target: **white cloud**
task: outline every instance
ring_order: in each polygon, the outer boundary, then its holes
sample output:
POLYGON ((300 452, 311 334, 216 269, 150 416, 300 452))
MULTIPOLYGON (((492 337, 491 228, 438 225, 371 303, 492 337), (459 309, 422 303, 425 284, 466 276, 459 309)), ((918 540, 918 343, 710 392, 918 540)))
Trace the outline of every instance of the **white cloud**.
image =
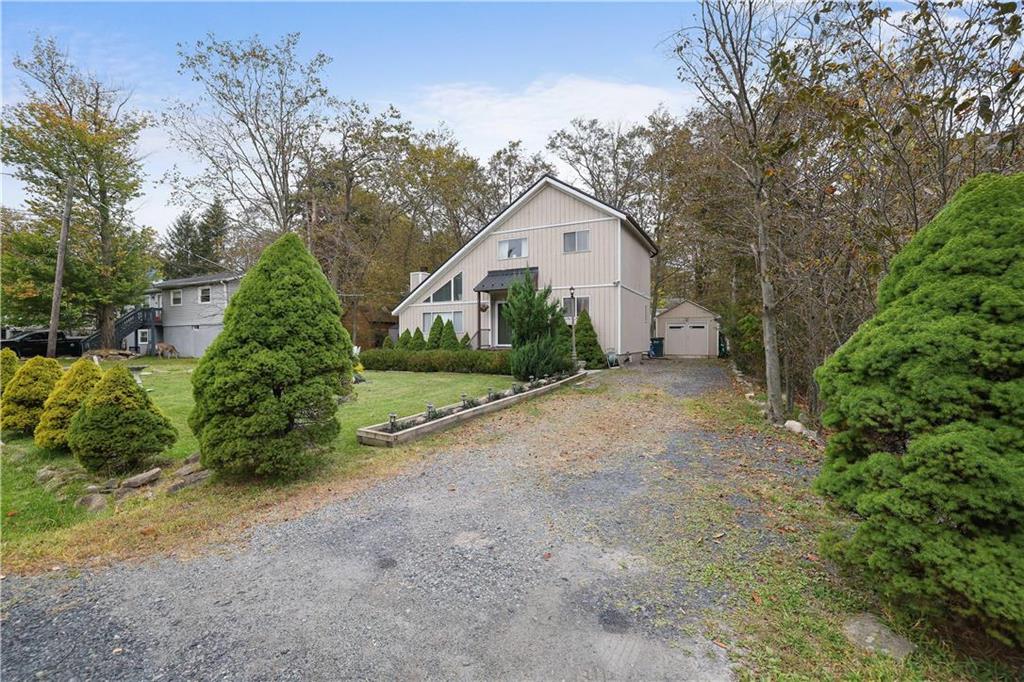
POLYGON ((574 117, 596 118, 602 121, 638 122, 660 105, 677 114, 682 114, 696 103, 696 96, 681 85, 676 88, 595 79, 573 75, 537 79, 518 90, 497 88, 486 84, 452 83, 425 87, 414 101, 399 107, 421 128, 431 128, 443 122, 472 154, 484 159, 511 140, 521 139, 529 151, 542 151, 550 133, 567 126, 574 117))

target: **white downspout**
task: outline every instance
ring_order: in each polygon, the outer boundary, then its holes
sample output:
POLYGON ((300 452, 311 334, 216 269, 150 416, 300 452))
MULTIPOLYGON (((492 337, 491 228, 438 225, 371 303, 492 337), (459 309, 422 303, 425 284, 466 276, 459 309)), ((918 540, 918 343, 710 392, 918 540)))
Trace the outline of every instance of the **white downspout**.
POLYGON ((616 342, 616 355, 622 355, 622 283, 623 270, 622 263, 622 235, 623 229, 622 222, 620 219, 617 223, 616 247, 617 251, 617 287, 616 342))

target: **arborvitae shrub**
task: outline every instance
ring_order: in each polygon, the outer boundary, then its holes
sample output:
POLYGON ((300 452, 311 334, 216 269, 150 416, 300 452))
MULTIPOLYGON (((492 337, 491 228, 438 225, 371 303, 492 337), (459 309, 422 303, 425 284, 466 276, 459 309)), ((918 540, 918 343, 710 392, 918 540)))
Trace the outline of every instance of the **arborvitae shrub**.
POLYGON ((453 321, 449 320, 445 322, 440 343, 439 348, 445 350, 459 350, 460 346, 458 338, 454 329, 453 321))
POLYGON ((91 359, 83 357, 72 364, 56 383, 44 405, 40 420, 34 431, 34 439, 37 446, 48 449, 60 449, 68 447, 68 433, 72 419, 101 377, 103 373, 91 359))
POLYGON ((426 350, 426 341, 421 330, 417 327, 408 345, 408 350, 415 351, 419 351, 426 350))
POLYGON ((407 329, 402 332, 396 345, 397 349, 410 349, 412 341, 412 335, 408 329, 407 329))
POLYGON ((55 359, 38 356, 29 359, 17 369, 4 391, 0 408, 2 419, 0 426, 4 430, 11 430, 32 434, 38 423, 43 410, 44 404, 56 383, 62 376, 61 366, 55 359))
POLYGON ((955 614, 979 621, 992 634, 1024 645, 1024 173, 1008 177, 981 176, 967 183, 947 206, 892 261, 891 270, 880 285, 878 311, 818 370, 816 377, 827 405, 822 422, 836 431, 827 445, 826 461, 816 486, 862 517, 853 536, 837 541, 834 554, 865 571, 884 593, 932 615, 955 614))
POLYGON ((223 330, 207 350, 194 371, 192 380, 195 405, 188 422, 199 441, 204 466, 235 474, 290 477, 302 473, 315 464, 319 450, 335 438, 340 428, 336 415, 338 398, 352 391, 352 343, 340 320, 341 309, 337 296, 319 266, 296 235, 287 234, 265 249, 256 265, 245 276, 225 310, 223 330))
POLYGON ((551 287, 539 291, 535 288, 532 277, 526 276, 510 285, 507 302, 504 311, 511 325, 513 350, 509 361, 513 375, 522 380, 527 380, 529 376, 541 377, 566 371, 572 369, 571 350, 561 305, 550 300, 551 287))
POLYGON ((0 349, 0 395, 2 395, 4 389, 19 367, 20 363, 16 353, 9 348, 0 349))
POLYGON ((92 471, 108 473, 121 473, 137 469, 149 459, 174 443, 177 437, 177 430, 153 403, 146 391, 136 383, 125 365, 118 364, 105 372, 72 418, 66 441, 70 450, 84 467, 92 471))
POLYGON ((441 344, 444 331, 444 322, 439 315, 435 316, 430 328, 426 344, 426 350, 435 350, 441 348, 441 344))
POLYGON ((587 310, 582 310, 576 319, 576 344, 577 358, 585 362, 588 369, 598 369, 607 368, 607 361, 605 353, 601 346, 587 310))
POLYGON ((464 333, 462 337, 459 342, 460 348, 466 350, 472 349, 472 341, 468 333, 464 333))
POLYGON ((390 335, 384 337, 381 347, 385 349, 392 349, 396 346, 390 335))

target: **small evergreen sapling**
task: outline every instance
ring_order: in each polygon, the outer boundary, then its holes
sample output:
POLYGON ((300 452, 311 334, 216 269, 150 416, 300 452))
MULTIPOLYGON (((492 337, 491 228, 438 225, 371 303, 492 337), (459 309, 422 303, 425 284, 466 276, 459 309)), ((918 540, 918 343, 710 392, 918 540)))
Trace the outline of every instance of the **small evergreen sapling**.
POLYGON ((449 320, 445 322, 439 347, 444 350, 459 350, 460 346, 458 338, 454 329, 453 321, 449 320))
POLYGON ((461 349, 466 350, 472 350, 472 341, 468 333, 464 333, 459 343, 461 349))
POLYGON ((582 310, 576 319, 576 344, 577 358, 585 362, 588 369, 600 369, 608 367, 605 354, 601 347, 595 330, 587 310, 582 310))
POLYGON ((71 420, 67 440, 70 450, 84 467, 94 472, 121 473, 134 470, 175 442, 178 431, 153 403, 146 391, 136 383, 125 365, 118 364, 107 370, 93 388, 71 420))
POLYGON ((5 388, 2 398, 0 427, 4 430, 11 430, 32 434, 38 423, 42 413, 43 407, 53 388, 62 375, 61 365, 54 359, 37 356, 29 359, 17 370, 5 388))
POLYGON ((4 389, 19 367, 20 363, 16 353, 9 348, 0 349, 0 395, 2 395, 4 389))
POLYGON ((233 474, 282 477, 293 477, 313 467, 323 446, 331 443, 341 428, 337 418, 338 398, 351 393, 353 348, 349 335, 340 322, 341 307, 337 296, 316 261, 295 234, 286 234, 264 250, 255 266, 247 273, 225 310, 223 330, 201 359, 192 376, 195 405, 188 422, 199 441, 203 462, 208 467, 233 474))
POLYGON ((442 339, 444 331, 444 322, 439 314, 434 318, 430 328, 427 340, 426 347, 427 350, 433 350, 441 348, 442 339))
POLYGON ((91 359, 83 357, 72 364, 56 383, 45 403, 40 420, 34 431, 34 441, 38 447, 46 449, 62 449, 68 447, 68 433, 72 419, 101 377, 103 373, 91 359))
POLYGON ((395 344, 392 339, 390 335, 383 338, 381 347, 385 349, 395 349, 395 344))
POLYGON ((413 351, 421 351, 426 349, 427 344, 422 331, 417 327, 408 346, 408 350, 413 351))
POLYGON ((398 341, 396 346, 398 349, 409 350, 412 342, 412 335, 408 329, 405 329, 401 334, 398 341))

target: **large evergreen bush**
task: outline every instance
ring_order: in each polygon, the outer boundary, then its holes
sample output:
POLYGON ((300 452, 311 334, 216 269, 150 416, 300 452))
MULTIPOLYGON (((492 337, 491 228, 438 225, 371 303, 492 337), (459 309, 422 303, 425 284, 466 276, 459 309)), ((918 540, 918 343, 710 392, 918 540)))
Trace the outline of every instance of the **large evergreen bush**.
POLYGON ((453 351, 461 349, 458 337, 454 329, 454 325, 451 319, 445 322, 439 346, 440 349, 453 351))
POLYGON ((598 337, 587 310, 582 310, 576 319, 576 345, 577 359, 586 363, 587 369, 600 369, 607 368, 607 361, 606 356, 599 342, 598 337))
POLYGON ((37 446, 48 449, 59 449, 68 447, 68 433, 72 419, 101 377, 103 373, 92 359, 83 357, 72 364, 56 383, 44 405, 40 420, 34 431, 34 439, 37 446))
POLYGON ((550 300, 551 288, 547 287, 540 291, 535 288, 532 276, 527 275, 510 286, 506 305, 503 309, 511 327, 513 348, 510 360, 511 373, 521 380, 564 372, 572 370, 571 350, 562 309, 558 303, 550 300))
POLYGON ((509 365, 512 375, 521 380, 526 381, 532 377, 538 379, 571 371, 572 367, 571 357, 564 355, 562 342, 557 335, 546 335, 534 340, 528 341, 513 349, 510 355, 509 365))
POLYGON ((223 331, 209 347, 192 375, 195 405, 188 422, 199 441, 203 465, 230 473, 293 477, 313 466, 319 447, 330 443, 338 433, 337 398, 352 391, 352 343, 340 320, 341 310, 338 298, 320 268, 296 235, 289 233, 264 250, 257 264, 247 273, 225 311, 223 331))
POLYGON ((118 364, 105 372, 72 418, 66 440, 71 451, 83 466, 93 472, 118 473, 131 471, 146 463, 146 460, 173 444, 177 436, 177 430, 153 403, 146 391, 139 386, 124 365, 118 364))
POLYGON ((15 352, 9 348, 3 348, 0 352, 0 395, 2 395, 4 389, 19 367, 20 362, 15 352))
POLYGON ((423 332, 418 328, 416 328, 414 334, 413 334, 409 343, 407 349, 413 351, 419 351, 426 350, 427 343, 423 335, 423 332))
POLYGON ((407 329, 402 332, 396 345, 397 349, 409 350, 412 340, 412 335, 408 329, 407 329))
POLYGON ((430 328, 426 344, 426 350, 435 350, 441 348, 441 344, 444 331, 445 322, 440 315, 434 317, 430 328))
POLYGON ((980 621, 992 633, 1024 645, 1024 176, 981 176, 967 183, 935 219, 918 233, 896 258, 880 287, 878 313, 863 325, 815 374, 828 406, 822 421, 836 432, 828 443, 825 467, 817 483, 819 489, 858 513, 862 519, 853 535, 837 543, 836 554, 867 572, 883 591, 914 606, 940 614, 951 612, 980 621))
POLYGON ((61 366, 55 359, 42 357, 32 357, 19 367, 5 388, 0 404, 1 421, 0 428, 32 434, 38 423, 46 400, 62 374, 61 366))

